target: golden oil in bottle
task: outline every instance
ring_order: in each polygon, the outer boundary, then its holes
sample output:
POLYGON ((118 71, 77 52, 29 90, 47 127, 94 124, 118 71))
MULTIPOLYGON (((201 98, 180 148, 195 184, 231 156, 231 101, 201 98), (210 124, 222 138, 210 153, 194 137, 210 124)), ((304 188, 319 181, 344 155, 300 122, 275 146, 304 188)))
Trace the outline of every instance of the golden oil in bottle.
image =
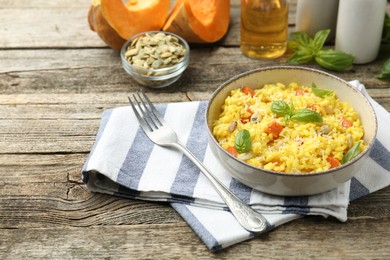
POLYGON ((285 52, 287 47, 288 29, 288 4, 287 0, 241 0, 241 13, 240 36, 240 47, 242 51, 246 56, 257 59, 272 59, 282 56, 285 52))

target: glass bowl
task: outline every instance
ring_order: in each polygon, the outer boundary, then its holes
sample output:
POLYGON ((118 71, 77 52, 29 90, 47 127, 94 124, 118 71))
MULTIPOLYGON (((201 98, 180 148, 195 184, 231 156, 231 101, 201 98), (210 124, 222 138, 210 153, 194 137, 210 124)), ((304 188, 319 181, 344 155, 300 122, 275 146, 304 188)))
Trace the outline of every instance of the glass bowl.
POLYGON ((122 48, 120 54, 123 68, 135 81, 144 86, 152 88, 161 88, 169 86, 178 80, 189 64, 190 50, 188 43, 181 37, 172 33, 159 31, 151 31, 138 34, 134 36, 125 43, 122 48))

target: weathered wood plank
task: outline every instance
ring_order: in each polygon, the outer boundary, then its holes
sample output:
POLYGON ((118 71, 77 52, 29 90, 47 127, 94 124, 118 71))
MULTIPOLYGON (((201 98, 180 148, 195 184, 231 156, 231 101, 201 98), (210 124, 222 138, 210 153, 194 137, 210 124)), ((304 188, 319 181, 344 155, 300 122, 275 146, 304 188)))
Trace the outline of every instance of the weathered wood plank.
MULTIPOLYGON (((105 93, 126 92, 138 90, 141 86, 131 79, 122 68, 119 56, 113 50, 97 50, 82 49, 78 50, 28 50, 22 52, 16 51, 0 51, 0 60, 5 60, 5 66, 0 67, 0 90, 3 94, 24 93, 32 93, 36 94, 45 93, 105 93), (32 60, 31 64, 26 61, 26 57, 32 60)), ((161 93, 184 92, 193 90, 204 91, 213 91, 223 82, 235 75, 256 68, 279 65, 288 65, 286 61, 288 54, 277 60, 256 60, 245 57, 238 48, 220 48, 204 47, 191 49, 190 65, 179 80, 170 87, 158 91, 161 93)), ((388 81, 380 80, 375 77, 380 71, 386 57, 382 56, 372 63, 369 68, 359 65, 354 65, 352 69, 344 72, 332 73, 346 80, 358 79, 369 88, 380 88, 389 90, 388 81)), ((304 66, 324 70, 317 65, 312 63, 304 66)))
POLYGON ((107 46, 98 37, 96 33, 92 32, 89 28, 87 18, 88 9, 91 1, 83 1, 79 0, 73 1, 43 1, 39 0, 31 1, 17 1, 1 0, 0 3, 0 48, 64 48, 95 47, 102 47, 107 46))
POLYGON ((86 228, 77 228, 67 227, 61 228, 0 230, 0 253, 4 259, 145 259, 153 259, 157 257, 161 259, 196 259, 200 258, 235 259, 261 258, 274 259, 359 259, 367 257, 374 259, 385 259, 389 257, 390 253, 382 248, 387 245, 383 243, 377 243, 390 235, 390 230, 382 228, 378 225, 381 220, 373 221, 367 221, 363 219, 344 224, 328 221, 317 218, 307 218, 281 227, 274 231, 216 254, 209 252, 192 231, 184 223, 164 224, 149 224, 110 226, 86 228), (373 232, 362 232, 362 230, 370 230, 373 232), (313 226, 318 231, 313 232, 313 226), (297 234, 294 230, 301 230, 297 234))
MULTIPOLYGON (((165 223, 179 220, 176 216, 171 216, 172 212, 165 204, 138 201, 118 198, 107 195, 90 193, 81 182, 81 168, 88 154, 74 154, 39 154, 33 155, 19 154, 10 154, 0 155, 0 171, 3 179, 0 185, 0 228, 38 228, 62 226, 80 227, 85 226, 126 224, 131 225, 142 223, 165 223)), ((360 199, 352 202, 349 208, 349 215, 351 220, 368 219, 388 219, 390 215, 390 209, 387 205, 390 201, 390 186, 382 190, 360 199)), ((330 220, 322 220, 327 224, 330 220)))
MULTIPOLYGON (((117 198, 107 195, 90 193, 82 183, 81 178, 81 168, 87 157, 86 153, 81 154, 74 153, 70 154, 0 154, 0 170, 2 178, 0 185, 0 228, 16 228, 20 229, 31 228, 43 228, 47 227, 54 228, 59 226, 70 227, 83 227, 101 225, 137 225, 141 223, 162 223, 181 222, 180 218, 164 203, 164 204, 117 198)), ((390 186, 384 189, 352 202, 349 208, 349 216, 351 221, 369 219, 369 220, 380 219, 387 220, 390 216, 390 186)), ((333 222, 320 218, 325 223, 331 224, 333 222)))

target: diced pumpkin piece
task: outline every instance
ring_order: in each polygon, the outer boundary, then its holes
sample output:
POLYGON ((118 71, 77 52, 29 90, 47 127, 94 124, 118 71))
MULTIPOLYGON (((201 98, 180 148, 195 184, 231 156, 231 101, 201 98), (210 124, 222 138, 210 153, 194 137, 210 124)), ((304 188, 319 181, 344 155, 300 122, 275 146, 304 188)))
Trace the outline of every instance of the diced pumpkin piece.
POLYGON ((238 157, 238 153, 235 147, 233 146, 229 146, 228 148, 227 146, 227 150, 226 148, 227 152, 228 152, 234 156, 234 157, 238 157))
POLYGON ((275 121, 271 121, 273 122, 269 123, 265 129, 265 132, 268 134, 272 134, 275 139, 279 137, 280 133, 283 131, 284 127, 275 121))
POLYGON ((327 160, 330 164, 330 169, 335 168, 339 166, 340 166, 341 163, 340 162, 338 159, 330 155, 327 158, 327 160))
POLYGON ((351 121, 347 119, 343 118, 342 118, 340 123, 342 127, 343 126, 344 128, 348 128, 352 126, 353 125, 351 121))
POLYGON ((250 108, 247 108, 240 116, 241 122, 244 123, 244 124, 249 122, 251 118, 254 113, 250 108))
POLYGON ((252 97, 255 95, 255 92, 252 88, 245 86, 241 88, 241 90, 243 93, 252 97))

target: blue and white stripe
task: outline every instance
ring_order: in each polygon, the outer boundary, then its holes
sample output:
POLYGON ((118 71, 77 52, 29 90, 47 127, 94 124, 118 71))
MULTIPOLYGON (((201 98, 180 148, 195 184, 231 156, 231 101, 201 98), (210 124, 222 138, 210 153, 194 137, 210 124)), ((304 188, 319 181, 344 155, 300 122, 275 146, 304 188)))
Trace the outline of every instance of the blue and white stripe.
MULTIPOLYGON (((215 251, 248 239, 254 236, 242 228, 227 209, 221 198, 208 181, 190 160, 177 151, 154 145, 141 130, 130 107, 119 107, 104 112, 94 146, 83 168, 83 180, 91 191, 106 193, 124 197, 155 201, 167 201, 182 216, 210 249, 215 251)), ((352 180, 329 192, 313 196, 293 197, 283 197, 266 194, 256 191, 231 178, 223 167, 214 157, 207 142, 206 129, 204 118, 207 102, 192 102, 161 104, 156 107, 178 134, 180 139, 218 178, 226 186, 240 198, 265 214, 270 229, 308 214, 315 215, 332 216, 342 221, 347 221, 347 208, 350 201, 390 185, 390 134, 385 128, 390 125, 390 114, 374 100, 371 100, 378 116, 379 126, 378 137, 370 154, 369 161, 352 180)))

